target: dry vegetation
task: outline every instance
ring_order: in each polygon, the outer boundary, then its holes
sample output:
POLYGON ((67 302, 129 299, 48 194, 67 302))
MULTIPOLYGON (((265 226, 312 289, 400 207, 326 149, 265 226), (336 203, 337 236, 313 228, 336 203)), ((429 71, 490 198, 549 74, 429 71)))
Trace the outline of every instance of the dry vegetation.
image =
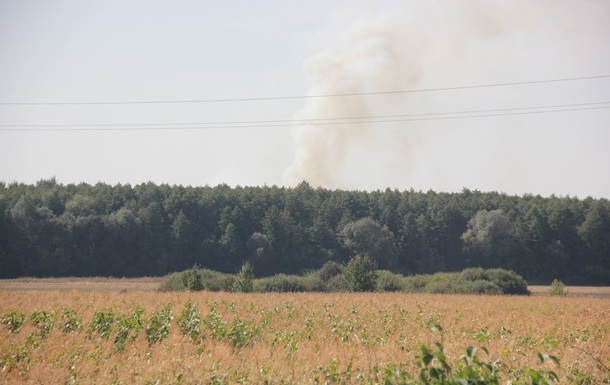
POLYGON ((495 363, 503 379, 518 380, 519 370, 526 367, 556 371, 562 383, 600 383, 610 380, 610 301, 604 298, 570 298, 401 294, 291 294, 177 293, 108 291, 22 291, 1 289, 0 317, 13 310, 28 316, 20 331, 11 333, 8 325, 0 325, 0 383, 7 383, 292 383, 381 383, 386 370, 396 365, 415 375, 419 372, 415 363, 421 343, 432 346, 435 341, 442 341, 451 362, 457 360, 468 346, 486 346, 490 354, 480 353, 482 359, 495 363), (142 329, 126 329, 126 322, 119 326, 118 319, 136 319, 138 306, 144 309, 141 319, 142 329), (560 367, 552 363, 540 364, 538 352, 560 357, 560 367), (173 307, 169 330, 163 329, 162 308, 173 307), (33 313, 53 315, 54 322, 42 321, 35 325, 33 313), (189 315, 183 313, 189 300, 199 308, 189 315), (104 323, 99 315, 112 308, 112 320, 104 323), (442 331, 434 330, 434 325, 442 325, 442 331))
POLYGON ((0 280, 0 290, 9 291, 15 290, 19 291, 26 290, 31 290, 46 291, 53 290, 68 291, 72 290, 85 291, 153 291, 158 289, 161 279, 156 277, 132 278, 115 278, 99 277, 83 278, 79 277, 61 278, 29 278, 8 279, 0 280))

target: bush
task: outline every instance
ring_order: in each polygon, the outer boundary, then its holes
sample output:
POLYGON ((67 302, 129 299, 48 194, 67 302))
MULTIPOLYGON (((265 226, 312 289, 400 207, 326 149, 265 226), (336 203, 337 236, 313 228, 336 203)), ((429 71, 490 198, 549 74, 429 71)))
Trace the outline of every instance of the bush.
POLYGON ((377 274, 376 265, 369 257, 357 255, 349 261, 343 274, 344 285, 344 289, 348 291, 358 292, 373 291, 376 289, 377 274))
POLYGON ((403 281, 403 291, 410 293, 420 293, 425 291, 425 288, 429 281, 432 275, 425 275, 417 274, 419 275, 405 277, 403 281))
POLYGON ((488 278, 483 268, 478 267, 476 268, 469 268, 462 270, 459 275, 459 280, 465 281, 469 281, 473 282, 479 280, 488 280, 488 278))
MULTIPOLYGON (((514 272, 499 268, 485 270, 481 268, 469 268, 462 271, 459 275, 459 280, 463 282, 468 282, 487 281, 499 288, 501 294, 526 295, 530 295, 526 280, 514 272)), ((488 285, 488 290, 489 288, 492 292, 488 294, 497 294, 494 287, 488 285)), ((478 289, 481 289, 481 283, 478 284, 478 289)))
POLYGON ((326 261, 322 266, 317 272, 319 275, 320 279, 327 282, 328 281, 344 272, 345 266, 337 262, 333 261, 326 261))
POLYGON ((197 274, 200 278, 203 290, 214 291, 231 291, 233 287, 233 283, 235 279, 235 275, 218 272, 208 269, 199 268, 195 269, 193 268, 183 272, 175 272, 165 276, 162 281, 159 288, 160 291, 182 291, 189 290, 188 286, 185 282, 193 282, 193 288, 197 288, 197 274), (187 277, 190 273, 192 278, 187 278, 185 281, 185 273, 187 277))
POLYGON ((314 292, 328 292, 339 291, 343 289, 343 277, 342 275, 345 269, 345 266, 335 261, 326 261, 320 269, 309 272, 304 277, 303 283, 305 286, 307 291, 314 292))
POLYGON ((514 272, 501 269, 496 269, 468 268, 459 273, 437 273, 430 275, 418 275, 404 278, 402 282, 404 291, 415 293, 426 292, 430 293, 447 294, 455 293, 470 294, 530 294, 525 280, 514 272))
POLYGON ((253 282, 254 278, 253 267, 250 262, 246 261, 242 266, 240 271, 237 275, 233 283, 233 288, 232 286, 233 291, 238 292, 245 292, 245 293, 253 291, 253 282))
POLYGON ((559 296, 563 297, 567 296, 568 292, 564 284, 560 281, 556 279, 554 279, 549 288, 548 293, 549 296, 559 296))
POLYGON ((193 268, 181 273, 173 273, 165 277, 159 290, 187 290, 191 287, 197 287, 199 278, 204 289, 212 291, 265 292, 304 292, 369 291, 402 291, 412 293, 422 293, 505 294, 529 295, 527 282, 515 272, 502 269, 469 268, 459 272, 441 272, 430 275, 418 275, 406 277, 387 270, 376 271, 374 262, 366 256, 355 256, 346 266, 333 261, 326 262, 320 269, 309 272, 303 276, 280 274, 254 280, 252 265, 248 262, 244 263, 240 272, 236 275, 222 273, 207 269, 193 268))
POLYGON ((399 291, 403 290, 403 282, 404 278, 402 275, 393 273, 387 270, 380 270, 376 273, 378 274, 377 281, 377 285, 376 290, 382 292, 390 292, 399 291))
POLYGON ((159 287, 159 291, 184 291, 184 285, 182 279, 182 273, 178 272, 174 272, 163 277, 162 281, 159 287))
POLYGON ((231 274, 224 273, 218 272, 208 269, 203 269, 199 271, 202 277, 202 280, 205 290, 217 292, 218 291, 231 291, 235 280, 235 275, 231 274))
POLYGON ((468 287, 468 293, 479 294, 492 294, 496 295, 498 294, 502 294, 502 290, 499 286, 492 282, 484 280, 476 280, 472 281, 468 287))
POLYGON ((278 274, 273 276, 259 279, 254 282, 254 291, 261 292, 303 292, 308 290, 307 286, 305 282, 305 277, 293 275, 278 274))
POLYGON ((497 268, 486 270, 488 280, 496 284, 501 290, 503 294, 522 295, 527 295, 531 294, 528 288, 527 281, 519 275, 513 271, 504 270, 504 269, 497 268))
POLYGON ((193 291, 200 291, 204 289, 204 286, 202 281, 202 277, 198 270, 199 270, 196 264, 194 267, 186 271, 181 274, 182 287, 186 290, 193 291))

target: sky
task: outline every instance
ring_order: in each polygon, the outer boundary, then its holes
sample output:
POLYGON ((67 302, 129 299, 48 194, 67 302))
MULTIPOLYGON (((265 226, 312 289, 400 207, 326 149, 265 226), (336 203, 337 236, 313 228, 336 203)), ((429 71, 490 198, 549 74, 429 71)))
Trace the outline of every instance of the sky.
POLYGON ((233 186, 294 186, 301 181, 331 189, 460 191, 464 188, 505 193, 610 198, 610 22, 610 0, 526 0, 278 1, 53 1, 3 0, 0 4, 0 181, 31 183, 54 176, 59 183, 137 184, 147 182, 200 186, 224 183, 233 186))

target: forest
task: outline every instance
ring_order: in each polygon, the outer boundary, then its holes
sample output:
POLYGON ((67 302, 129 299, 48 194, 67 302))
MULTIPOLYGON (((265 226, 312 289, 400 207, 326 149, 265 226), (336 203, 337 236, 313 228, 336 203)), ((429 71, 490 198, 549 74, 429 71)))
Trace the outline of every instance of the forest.
POLYGON ((99 276, 125 277, 159 276, 196 266, 221 272, 236 273, 247 260, 258 278, 278 274, 301 274, 320 268, 327 261, 346 263, 356 255, 367 255, 379 268, 406 275, 459 271, 469 267, 500 268, 514 271, 533 284, 548 284, 555 278, 572 285, 610 285, 610 201, 603 199, 530 195, 514 196, 496 192, 482 192, 465 188, 459 193, 386 190, 382 191, 353 191, 313 188, 305 181, 293 188, 271 186, 245 187, 224 185, 197 187, 149 183, 134 185, 82 184, 62 184, 53 178, 41 180, 35 184, 0 183, 0 278, 31 277, 99 276))

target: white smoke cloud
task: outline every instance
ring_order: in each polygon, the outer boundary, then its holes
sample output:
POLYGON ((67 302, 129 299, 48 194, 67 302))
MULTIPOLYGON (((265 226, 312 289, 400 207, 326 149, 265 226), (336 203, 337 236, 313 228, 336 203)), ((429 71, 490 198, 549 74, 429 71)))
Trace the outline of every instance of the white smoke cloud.
MULTIPOLYGON (((412 21, 405 15, 382 13, 370 19, 361 19, 351 26, 335 47, 306 59, 305 68, 311 83, 310 95, 355 94, 385 90, 408 89, 416 85, 421 75, 421 59, 411 56, 415 52, 420 56, 425 49, 422 38, 413 34, 412 21)), ((349 181, 345 179, 346 168, 360 167, 356 158, 362 158, 367 152, 362 152, 363 147, 373 148, 380 145, 378 136, 370 123, 313 125, 295 126, 294 135, 297 146, 294 162, 285 174, 286 183, 293 184, 305 179, 315 186, 336 187, 348 187, 349 181)), ((379 115, 391 110, 402 98, 398 97, 348 96, 347 97, 311 98, 297 115, 295 119, 323 119, 379 115)), ((399 141, 410 141, 410 137, 404 136, 399 141)))
MULTIPOLYGON (((329 48, 307 59, 304 68, 311 84, 310 95, 354 93, 450 86, 566 77, 603 73, 601 63, 608 62, 608 54, 598 51, 608 30, 601 15, 610 4, 591 0, 577 4, 569 1, 439 1, 409 2, 405 8, 365 13, 334 35, 327 36, 329 48)), ((527 132, 526 119, 451 121, 447 124, 403 123, 294 126, 295 155, 292 163, 284 172, 284 184, 293 185, 305 179, 313 185, 331 188, 361 188, 410 187, 419 181, 418 187, 453 190, 466 186, 471 188, 532 191, 533 165, 527 158, 539 159, 542 146, 529 146, 517 162, 510 163, 507 157, 516 151, 522 151, 527 139, 517 137, 512 130, 517 127, 527 132), (488 187, 490 180, 498 187, 488 187)), ((553 92, 550 85, 546 90, 530 88, 531 95, 508 88, 485 93, 474 90, 457 93, 412 94, 308 99, 294 120, 478 109, 569 102, 580 92, 553 92)), ((549 154, 545 157, 562 161, 561 149, 549 154)))

